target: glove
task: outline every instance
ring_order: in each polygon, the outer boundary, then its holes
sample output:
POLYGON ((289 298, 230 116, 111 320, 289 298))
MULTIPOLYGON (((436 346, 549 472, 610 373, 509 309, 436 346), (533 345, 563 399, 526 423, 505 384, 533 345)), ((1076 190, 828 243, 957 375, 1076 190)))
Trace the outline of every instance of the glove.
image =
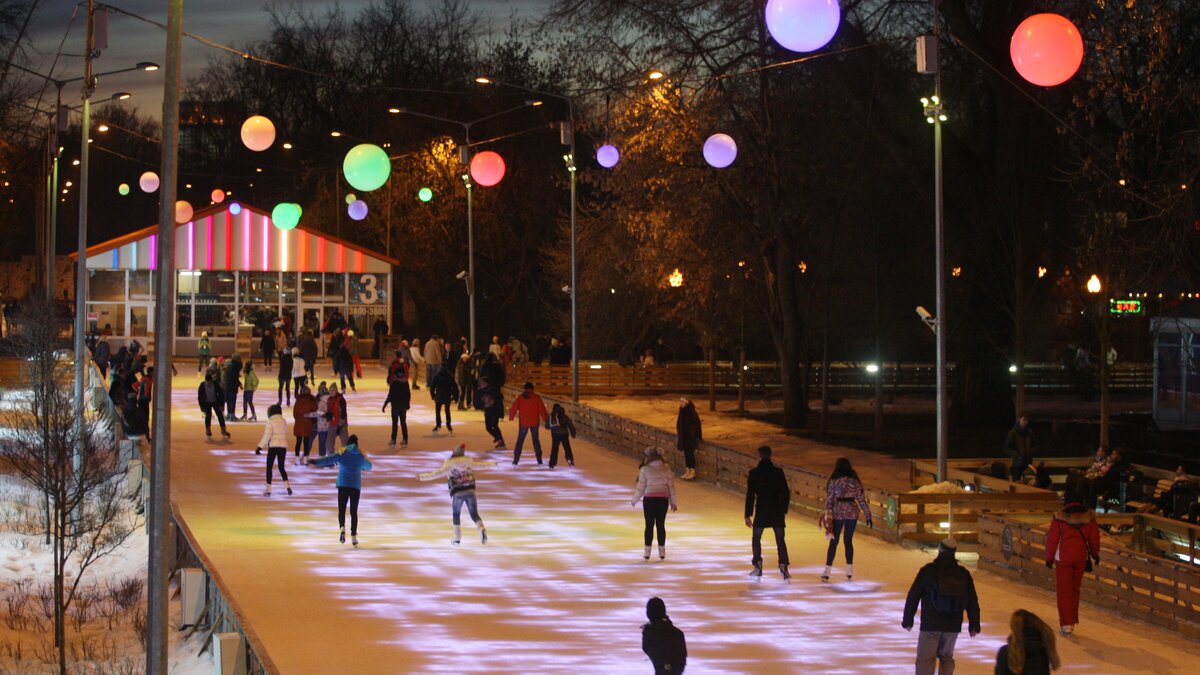
POLYGON ((637 503, 637 500, 635 499, 633 500, 631 500, 631 506, 632 506, 636 507, 637 503))
POLYGON ((1093 563, 1094 565, 1098 565, 1100 561, 1100 557, 1097 555, 1093 557, 1093 563))
POLYGON ((868 529, 873 529, 873 521, 869 518, 866 522, 868 529))
POLYGON ((909 621, 904 621, 906 622, 902 622, 902 628, 903 628, 908 631, 911 631, 913 627, 913 622, 909 621))
POLYGON ((1045 564, 1047 568, 1052 569, 1054 568, 1054 561, 1052 560, 1046 560, 1045 564))
POLYGON ((256 446, 256 455, 261 455, 262 453, 261 448, 257 448, 256 446))

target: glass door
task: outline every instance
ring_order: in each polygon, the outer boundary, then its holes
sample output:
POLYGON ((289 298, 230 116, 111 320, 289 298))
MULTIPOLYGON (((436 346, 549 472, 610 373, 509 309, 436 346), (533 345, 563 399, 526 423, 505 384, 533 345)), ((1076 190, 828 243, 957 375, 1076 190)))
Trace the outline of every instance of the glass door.
POLYGON ((154 318, 153 307, 150 303, 138 303, 132 302, 127 305, 128 316, 127 323, 130 337, 137 338, 144 345, 149 334, 154 332, 153 323, 154 318))
POLYGON ((325 352, 325 341, 322 333, 323 323, 323 308, 319 306, 305 306, 301 308, 301 330, 311 332, 318 345, 319 354, 323 356, 325 352))

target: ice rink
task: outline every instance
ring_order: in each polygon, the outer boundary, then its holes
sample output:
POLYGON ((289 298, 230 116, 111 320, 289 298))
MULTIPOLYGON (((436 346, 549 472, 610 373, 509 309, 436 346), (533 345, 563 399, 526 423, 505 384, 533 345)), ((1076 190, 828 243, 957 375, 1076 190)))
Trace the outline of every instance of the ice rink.
MULTIPOLYGON (((642 561, 642 507, 631 507, 637 462, 576 439, 576 468, 541 469, 528 445, 517 468, 510 452, 490 452, 479 412, 456 415, 455 435, 433 434, 433 408, 425 389, 413 392, 409 448, 387 449, 390 415, 380 412, 385 387, 378 369, 348 397, 350 426, 376 466, 364 476, 357 550, 337 540, 335 470, 295 466, 286 466, 295 494, 288 498, 277 476, 272 498, 262 496, 266 455, 254 455, 274 389, 256 394, 259 423, 232 423, 229 442, 206 442, 196 401, 197 376, 186 371, 176 378, 173 399, 172 498, 281 671, 290 674, 446 672, 533 673, 652 673, 639 645, 646 599, 657 594, 665 600, 670 617, 688 636, 688 673, 911 673, 917 635, 899 627, 905 595, 915 573, 933 554, 909 550, 861 534, 856 540, 855 581, 846 583, 839 562, 832 585, 819 583, 826 541, 814 521, 793 517, 787 529, 793 577, 787 584, 776 571, 773 545, 764 540, 765 572, 760 582, 750 580, 750 532, 742 523, 743 496, 705 485, 677 481, 679 510, 667 518, 667 560, 642 561), (444 481, 419 482, 417 473, 435 470, 457 442, 497 466, 477 472, 479 507, 490 537, 485 547, 463 511, 463 545, 452 547, 449 496, 444 481)), ((1197 647, 1164 631, 1085 606, 1076 637, 1059 642, 1067 673, 1194 673, 1197 647)), ((983 614, 983 633, 972 640, 963 632, 957 650, 958 673, 990 673, 1014 608, 1028 608, 1057 626, 1053 595, 975 572, 983 614)), ((515 422, 502 425, 510 448, 515 442, 515 422)), ((275 375, 259 369, 263 387, 271 387, 275 375)), ((541 431, 544 451, 549 454, 549 432, 541 431)), ((329 373, 323 360, 317 374, 329 373)))

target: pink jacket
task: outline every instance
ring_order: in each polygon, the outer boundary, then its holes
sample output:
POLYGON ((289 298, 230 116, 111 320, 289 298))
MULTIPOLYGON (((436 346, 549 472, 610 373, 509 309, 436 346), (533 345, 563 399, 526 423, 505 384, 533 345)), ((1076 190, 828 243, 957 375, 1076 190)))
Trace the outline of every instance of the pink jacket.
POLYGON ((834 520, 857 520, 860 507, 867 520, 871 521, 871 515, 868 504, 865 498, 862 485, 860 481, 848 476, 843 476, 830 481, 827 486, 825 509, 831 513, 834 520))
POLYGON ((672 508, 676 507, 676 496, 674 482, 674 475, 669 466, 661 459, 656 459, 641 467, 639 474, 636 493, 631 501, 634 505, 642 497, 667 497, 672 508))

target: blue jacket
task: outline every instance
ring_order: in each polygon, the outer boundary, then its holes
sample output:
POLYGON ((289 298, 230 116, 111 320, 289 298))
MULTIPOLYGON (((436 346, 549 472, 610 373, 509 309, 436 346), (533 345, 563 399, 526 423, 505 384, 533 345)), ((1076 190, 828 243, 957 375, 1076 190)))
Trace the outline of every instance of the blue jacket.
POLYGON ((338 464, 339 470, 336 486, 357 489, 361 489, 361 472, 372 470, 372 463, 358 451, 357 445, 349 445, 341 454, 337 453, 312 461, 312 465, 329 467, 338 464))

